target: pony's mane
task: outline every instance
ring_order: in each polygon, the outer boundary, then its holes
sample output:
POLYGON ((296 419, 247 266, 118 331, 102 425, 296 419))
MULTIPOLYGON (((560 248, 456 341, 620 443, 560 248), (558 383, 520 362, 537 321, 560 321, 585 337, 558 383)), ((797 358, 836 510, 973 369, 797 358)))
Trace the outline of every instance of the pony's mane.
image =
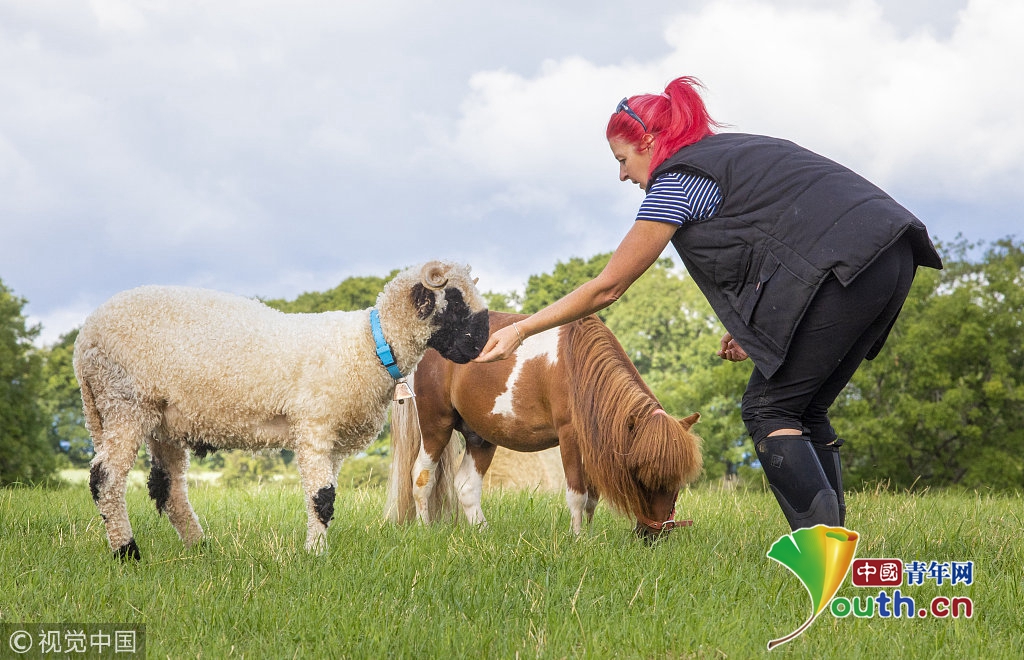
POLYGON ((666 414, 656 414, 662 407, 610 330, 596 317, 590 316, 568 325, 560 358, 566 360, 570 405, 587 478, 615 510, 628 515, 651 515, 645 509, 645 492, 676 490, 696 476, 700 469, 699 440, 690 435, 680 422, 666 414))

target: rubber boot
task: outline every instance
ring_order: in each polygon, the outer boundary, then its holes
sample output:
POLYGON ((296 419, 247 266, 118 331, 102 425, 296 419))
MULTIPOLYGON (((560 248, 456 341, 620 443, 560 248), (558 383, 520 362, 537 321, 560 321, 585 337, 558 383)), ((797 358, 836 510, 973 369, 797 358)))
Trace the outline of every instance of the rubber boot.
POLYGON ((839 450, 843 443, 844 439, 838 439, 829 444, 821 444, 811 441, 823 470, 830 485, 836 493, 839 511, 840 525, 845 527, 846 509, 842 478, 842 469, 839 450))
POLYGON ((780 435, 765 438, 756 444, 755 449, 770 486, 792 530, 811 527, 820 524, 831 526, 841 526, 841 520, 837 494, 830 484, 813 446, 806 436, 780 435))

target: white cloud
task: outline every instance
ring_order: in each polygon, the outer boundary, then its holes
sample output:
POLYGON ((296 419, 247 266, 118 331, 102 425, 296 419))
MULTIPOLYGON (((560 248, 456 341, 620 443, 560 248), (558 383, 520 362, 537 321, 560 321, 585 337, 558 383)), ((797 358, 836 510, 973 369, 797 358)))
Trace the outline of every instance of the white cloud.
POLYGON ((142 13, 131 3, 124 0, 90 0, 90 5, 101 29, 134 32, 140 31, 146 27, 146 21, 142 13))
POLYGON ((541 186, 554 184, 570 194, 588 194, 599 179, 614 174, 602 131, 619 94, 656 93, 675 75, 697 75, 707 85, 706 101, 713 116, 738 130, 785 136, 852 166, 883 186, 896 186, 907 194, 972 199, 1001 195, 1024 198, 1018 182, 1024 172, 1024 86, 1017 75, 1008 76, 1008 63, 1024 60, 1024 43, 1015 32, 1024 22, 1024 3, 974 0, 960 13, 952 35, 938 38, 929 28, 905 33, 888 24, 878 3, 860 0, 842 6, 780 5, 754 0, 712 2, 696 10, 680 10, 669 18, 664 34, 672 52, 658 59, 599 67, 577 57, 549 62, 533 77, 506 71, 479 72, 473 77, 456 132, 446 149, 480 176, 541 186))
POLYGON ((147 282, 198 284, 249 295, 293 297, 305 290, 325 290, 349 275, 379 274, 436 256, 471 262, 488 290, 509 290, 573 255, 584 257, 615 248, 642 196, 635 187, 616 182, 617 167, 603 138, 607 118, 622 95, 659 91, 675 75, 698 75, 707 85, 707 103, 714 116, 740 130, 787 136, 853 167, 929 213, 929 227, 947 237, 963 223, 934 210, 948 208, 973 219, 970 229, 986 239, 1006 232, 984 222, 989 217, 1019 221, 1024 154, 1024 89, 1014 68, 1024 54, 1013 31, 1024 22, 1024 3, 983 0, 701 0, 660 6, 656 20, 620 2, 527 0, 502 4, 389 0, 373 3, 165 0, 39 0, 0 4, 0 247, 5 250, 0 275, 53 336, 117 290, 147 282))

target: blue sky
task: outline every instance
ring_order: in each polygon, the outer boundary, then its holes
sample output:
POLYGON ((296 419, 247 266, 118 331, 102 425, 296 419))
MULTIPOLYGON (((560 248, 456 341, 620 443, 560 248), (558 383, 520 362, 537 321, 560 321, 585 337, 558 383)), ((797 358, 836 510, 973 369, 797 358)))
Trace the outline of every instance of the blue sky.
POLYGON ((0 279, 22 298, 45 343, 78 326, 89 312, 116 291, 148 283, 188 284, 265 297, 293 298, 305 291, 324 290, 353 275, 377 275, 437 257, 471 263, 483 290, 518 290, 531 274, 550 271, 556 262, 612 250, 628 229, 643 193, 617 180, 617 166, 603 137, 605 123, 620 97, 661 90, 676 75, 695 75, 704 82, 710 113, 735 130, 789 138, 863 173, 920 216, 936 239, 988 241, 1024 233, 1024 78, 1017 71, 1024 47, 1016 31, 1024 22, 1024 3, 995 0, 712 0, 670 3, 656 17, 628 3, 579 0, 504 3, 392 0, 364 3, 330 1, 0 0, 0 279))

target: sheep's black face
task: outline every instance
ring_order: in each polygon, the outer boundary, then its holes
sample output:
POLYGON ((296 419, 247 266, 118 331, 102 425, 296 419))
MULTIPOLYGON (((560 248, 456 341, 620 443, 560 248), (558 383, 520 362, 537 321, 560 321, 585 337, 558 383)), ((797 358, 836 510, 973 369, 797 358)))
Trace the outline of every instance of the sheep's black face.
POLYGON ((489 326, 488 313, 486 308, 476 312, 471 311, 459 289, 452 287, 445 289, 446 305, 444 311, 437 315, 434 320, 438 327, 428 342, 428 346, 435 349, 445 358, 456 363, 465 364, 480 354, 489 336, 489 326))

